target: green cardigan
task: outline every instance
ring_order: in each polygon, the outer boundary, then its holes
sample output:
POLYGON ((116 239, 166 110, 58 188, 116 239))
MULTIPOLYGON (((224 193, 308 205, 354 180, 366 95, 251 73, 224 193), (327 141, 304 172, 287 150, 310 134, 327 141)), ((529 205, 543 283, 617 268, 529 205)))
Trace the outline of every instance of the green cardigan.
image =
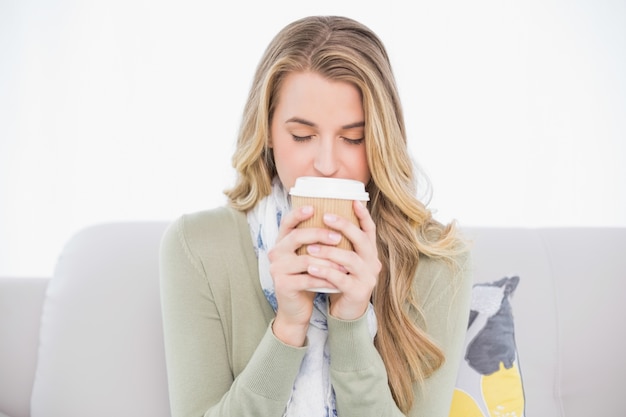
MULTIPOLYGON (((172 417, 227 416, 247 416, 278 417, 282 416, 306 349, 284 345, 271 332, 271 323, 275 315, 260 286, 256 259, 245 214, 228 207, 215 209, 183 216, 170 226, 163 237, 160 256, 161 290, 166 357, 172 417)), ((414 285, 422 305, 423 316, 414 318, 422 325, 428 322, 427 331, 443 350, 446 356, 446 363, 421 385, 414 386, 415 404, 408 416, 447 417, 468 319, 471 282, 468 257, 464 256, 456 273, 441 262, 421 257, 414 285)), ((344 321, 329 317, 328 321, 332 384, 336 394, 338 417, 402 416, 391 396, 384 365, 369 336, 367 322, 364 316, 354 321, 344 321)))

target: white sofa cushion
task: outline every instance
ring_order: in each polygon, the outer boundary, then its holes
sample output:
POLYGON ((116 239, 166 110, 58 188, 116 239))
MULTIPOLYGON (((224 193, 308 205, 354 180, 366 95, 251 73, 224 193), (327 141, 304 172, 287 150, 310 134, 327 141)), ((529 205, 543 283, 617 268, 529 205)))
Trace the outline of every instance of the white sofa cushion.
POLYGON ((159 292, 158 265, 158 248, 165 223, 135 223, 91 227, 80 232, 67 243, 59 259, 54 276, 49 285, 43 311, 37 369, 31 403, 32 417, 105 417, 170 416, 166 379, 159 292))

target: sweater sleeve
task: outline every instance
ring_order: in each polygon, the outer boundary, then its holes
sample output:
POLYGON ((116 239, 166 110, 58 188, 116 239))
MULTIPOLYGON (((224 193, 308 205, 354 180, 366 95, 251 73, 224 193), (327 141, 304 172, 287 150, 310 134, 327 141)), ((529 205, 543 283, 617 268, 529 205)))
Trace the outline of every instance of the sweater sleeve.
POLYGON ((367 319, 367 313, 358 319, 349 321, 340 320, 328 315, 329 341, 331 360, 330 372, 336 396, 337 412, 340 417, 386 417, 403 416, 392 397, 387 381, 386 368, 370 337, 367 319))
MULTIPOLYGON (((190 245, 186 235, 184 216, 170 226, 162 239, 160 261, 161 291, 166 359, 172 417, 229 416, 257 415, 281 417, 289 397, 294 380, 305 352, 305 348, 294 348, 281 343, 273 334, 270 325, 245 368, 237 377, 233 377, 224 321, 218 308, 209 284, 204 266, 190 245)), ((211 268, 212 274, 220 268, 211 268)))

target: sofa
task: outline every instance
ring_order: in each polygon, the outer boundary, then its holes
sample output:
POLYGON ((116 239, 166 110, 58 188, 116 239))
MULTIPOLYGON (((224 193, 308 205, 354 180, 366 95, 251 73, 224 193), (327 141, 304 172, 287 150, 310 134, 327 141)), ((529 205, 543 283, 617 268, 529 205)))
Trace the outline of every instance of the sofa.
MULTIPOLYGON (((162 335, 159 289, 158 260, 160 238, 168 222, 138 222, 95 225, 82 230, 69 240, 60 254, 52 277, 0 277, 0 416, 5 417, 165 417, 170 416, 162 335)), ((464 232, 472 244, 475 283, 492 282, 505 277, 519 277, 519 283, 510 300, 519 368, 522 378, 526 417, 587 417, 597 415, 625 415, 622 396, 626 371, 626 339, 623 325, 619 320, 626 318, 626 244, 626 228, 465 228, 464 232)))

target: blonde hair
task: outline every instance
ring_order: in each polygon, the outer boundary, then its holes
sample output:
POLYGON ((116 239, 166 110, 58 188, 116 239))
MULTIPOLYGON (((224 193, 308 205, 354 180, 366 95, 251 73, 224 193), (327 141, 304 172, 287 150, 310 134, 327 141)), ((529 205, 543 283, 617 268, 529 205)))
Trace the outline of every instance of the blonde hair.
POLYGON ((443 226, 434 221, 429 210, 417 199, 415 168, 407 147, 403 113, 388 56, 383 44, 371 30, 358 22, 344 17, 316 16, 298 20, 285 27, 270 43, 257 69, 245 108, 233 161, 233 165, 238 174, 235 186, 226 192, 230 205, 245 212, 271 192, 271 180, 276 174, 272 153, 268 146, 269 128, 283 80, 290 72, 313 71, 329 79, 353 83, 361 91, 365 118, 365 145, 371 179, 367 186, 370 197, 369 209, 377 228, 379 256, 383 267, 373 294, 373 302, 379 324, 375 344, 387 368, 389 386, 399 408, 406 413, 413 406, 413 382, 420 383, 442 365, 444 358, 442 351, 411 318, 410 310, 420 312, 418 300, 412 285, 420 254, 452 260, 459 247, 454 225, 443 226))

